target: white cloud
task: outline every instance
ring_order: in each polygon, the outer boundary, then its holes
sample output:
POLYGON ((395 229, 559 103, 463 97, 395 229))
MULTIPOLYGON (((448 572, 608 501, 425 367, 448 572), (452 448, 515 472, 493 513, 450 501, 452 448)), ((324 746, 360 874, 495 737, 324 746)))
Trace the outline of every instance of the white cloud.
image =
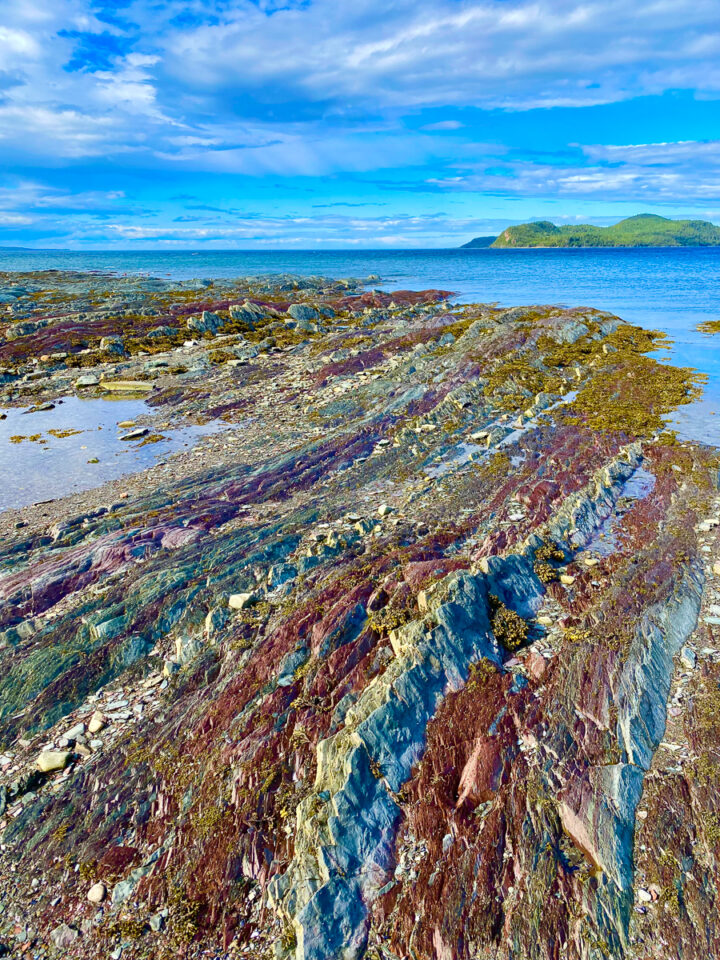
POLYGON ((24 106, 11 102, 0 105, 0 146, 5 141, 15 142, 21 147, 33 147, 37 150, 42 147, 45 151, 52 149, 55 156, 77 157, 103 153, 104 144, 112 130, 113 124, 110 116, 89 116, 71 108, 54 108, 41 104, 24 106))
MULTIPOLYGON (((451 194, 474 193, 508 197, 589 198, 676 204, 688 200, 711 205, 720 198, 720 166, 717 141, 577 146, 565 156, 521 158, 492 141, 492 121, 485 130, 468 106, 520 112, 536 107, 583 107, 678 89, 692 90, 697 98, 720 98, 720 22, 716 0, 459 0, 352 0, 131 0, 114 8, 110 0, 2 0, 0 22, 0 166, 11 169, 86 167, 116 174, 120 194, 131 166, 151 178, 196 176, 199 184, 240 175, 259 178, 347 176, 347 183, 369 182, 374 191, 421 190, 451 194)), ((145 216, 140 225, 122 217, 132 202, 82 183, 78 190, 24 187, 12 201, 0 191, 0 213, 36 218, 73 207, 79 237, 96 228, 93 218, 112 216, 115 237, 178 243, 187 238, 214 240, 217 223, 180 227, 145 216)), ((224 234, 268 243, 280 237, 351 239, 349 232, 384 243, 430 229, 404 218, 398 226, 370 219, 312 219, 307 222, 255 221, 227 226, 224 234)))
POLYGON ((424 125, 422 129, 426 131, 435 131, 454 130, 461 129, 464 125, 460 121, 454 120, 446 120, 424 125))
MULTIPOLYGON (((145 113, 150 108, 154 111, 156 91, 147 72, 142 69, 142 65, 129 62, 131 58, 127 58, 120 68, 113 71, 96 71, 94 75, 98 80, 97 97, 111 106, 120 106, 133 112, 145 113)), ((157 58, 144 58, 149 64, 157 62, 157 58)))
POLYGON ((18 226, 31 224, 33 221, 31 217, 25 215, 5 213, 0 211, 0 224, 7 226, 18 226))
POLYGON ((30 58, 36 58, 40 52, 40 48, 35 38, 29 33, 23 30, 11 29, 0 25, 0 69, 10 69, 30 58))
MULTIPOLYGON (((405 111, 425 107, 480 106, 522 111, 534 107, 591 105, 680 87, 694 89, 699 96, 720 96, 720 27, 716 1, 602 0, 399 0, 389 5, 378 0, 356 0, 351 5, 331 0, 284 4, 210 0, 197 4, 136 0, 116 11, 120 25, 97 20, 97 4, 84 0, 5 0, 0 35, 0 69, 21 70, 23 85, 10 90, 11 103, 28 110, 28 133, 37 131, 37 111, 52 112, 66 121, 46 126, 49 139, 33 151, 51 148, 53 136, 66 141, 63 129, 72 116, 86 118, 88 154, 94 152, 102 119, 111 114, 112 126, 100 138, 108 154, 149 143, 159 151, 172 151, 179 128, 187 138, 200 137, 199 147, 239 146, 236 128, 254 122, 275 131, 284 124, 323 123, 340 131, 353 130, 360 119, 378 111, 405 111), (84 31, 88 50, 111 39, 134 47, 98 67, 90 59, 84 72, 65 70, 80 41, 71 31, 84 31), (181 12, 193 14, 193 26, 174 16, 181 12), (140 26, 123 28, 122 18, 140 26)), ((459 128, 460 121, 453 118, 427 125, 427 133, 459 128)), ((80 155, 82 141, 76 137, 72 155, 80 155)), ((25 125, 18 115, 14 126, 20 133, 25 125)), ((31 141, 23 151, 33 153, 31 141)))
POLYGON ((389 7, 374 0, 346 5, 330 0, 317 0, 303 9, 281 10, 270 19, 248 3, 220 16, 218 23, 168 35, 164 67, 182 85, 199 93, 234 88, 250 91, 277 85, 277 94, 321 102, 372 97, 375 103, 394 106, 449 104, 527 107, 536 104, 601 102, 658 90, 673 86, 673 75, 696 89, 720 91, 715 61, 720 32, 716 2, 660 4, 652 0, 585 2, 578 0, 530 0, 457 4, 451 0, 400 0, 389 7))
POLYGON ((231 222, 219 222, 194 226, 181 226, 165 223, 142 225, 132 223, 114 222, 108 225, 109 232, 124 241, 139 245, 148 241, 179 245, 203 244, 227 244, 241 246, 249 240, 254 244, 302 246, 323 245, 341 246, 351 244, 367 246, 420 245, 425 238, 443 236, 453 243, 458 230, 472 234, 484 226, 483 222, 475 219, 450 219, 440 216, 408 217, 389 216, 383 217, 362 217, 327 214, 310 217, 264 217, 252 218, 234 217, 231 222))
POLYGON ((580 147, 587 164, 562 165, 527 161, 510 161, 503 164, 501 173, 490 172, 481 168, 468 170, 464 175, 428 179, 428 188, 447 191, 504 193, 511 196, 530 197, 601 197, 608 200, 639 201, 674 205, 688 200, 704 201, 720 197, 720 141, 684 142, 624 145, 589 145, 580 147))

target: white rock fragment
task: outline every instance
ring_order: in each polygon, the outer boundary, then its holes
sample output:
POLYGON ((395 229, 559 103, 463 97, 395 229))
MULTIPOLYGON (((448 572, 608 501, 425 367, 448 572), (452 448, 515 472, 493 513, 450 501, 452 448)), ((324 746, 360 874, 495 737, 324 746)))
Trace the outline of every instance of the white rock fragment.
POLYGON ((36 765, 39 771, 44 772, 52 772, 58 770, 63 770, 68 764, 72 755, 70 750, 45 750, 40 753, 36 760, 36 765))
POLYGON ((681 649, 680 658, 683 665, 688 669, 695 669, 697 661, 697 658, 694 650, 690 647, 686 645, 681 649))
POLYGON ((87 898, 89 902, 97 904, 101 903, 105 898, 107 890, 103 882, 96 882, 89 890, 87 894, 87 898))
POLYGON ((238 593, 236 594, 231 594, 228 599, 228 604, 231 609, 238 610, 242 610, 254 604, 257 600, 257 595, 254 593, 238 593))

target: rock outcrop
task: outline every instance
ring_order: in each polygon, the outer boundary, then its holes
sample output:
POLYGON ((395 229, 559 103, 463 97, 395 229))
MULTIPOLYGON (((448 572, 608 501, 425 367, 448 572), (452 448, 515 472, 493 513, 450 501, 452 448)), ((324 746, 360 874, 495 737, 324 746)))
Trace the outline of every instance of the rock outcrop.
POLYGON ((3 404, 58 410, 67 391, 100 398, 109 382, 149 384, 146 415, 119 428, 129 444, 150 441, 169 420, 218 426, 176 457, 105 487, 0 515, 0 943, 28 957, 252 957, 306 960, 607 960, 693 960, 717 956, 720 621, 720 505, 717 451, 673 438, 662 417, 699 393, 695 375, 651 359, 660 337, 593 310, 452 304, 442 291, 365 293, 359 283, 283 277, 189 283, 52 274, 24 277, 0 346, 3 404))

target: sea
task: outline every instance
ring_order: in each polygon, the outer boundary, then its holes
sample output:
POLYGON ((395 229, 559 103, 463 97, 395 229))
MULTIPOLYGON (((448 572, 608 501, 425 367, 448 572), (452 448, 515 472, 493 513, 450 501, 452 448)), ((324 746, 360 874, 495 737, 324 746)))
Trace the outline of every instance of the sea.
MULTIPOLYGON (((699 332, 698 325, 704 321, 720 319, 720 248, 685 248, 533 249, 414 249, 410 250, 176 251, 145 250, 79 251, 0 249, 0 271, 91 270, 179 279, 230 277, 273 274, 320 275, 335 278, 371 278, 367 286, 384 290, 437 288, 453 292, 452 302, 484 302, 503 306, 543 304, 590 307, 611 312, 629 322, 668 333, 673 345, 657 354, 659 360, 694 368, 708 376, 702 400, 681 408, 669 419, 680 437, 720 446, 720 336, 699 332)), ((0 500, 0 510, 8 507, 0 500)))

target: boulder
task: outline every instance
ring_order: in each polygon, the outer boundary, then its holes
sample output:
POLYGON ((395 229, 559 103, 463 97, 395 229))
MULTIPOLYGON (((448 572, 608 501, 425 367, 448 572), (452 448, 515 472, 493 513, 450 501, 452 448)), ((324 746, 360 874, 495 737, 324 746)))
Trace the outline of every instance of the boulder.
POLYGON ((121 356, 125 354, 125 349, 123 341, 120 337, 103 337, 100 342, 100 349, 105 352, 108 353, 121 356))
POLYGON ((95 711, 89 720, 87 729, 89 734, 94 734, 99 732, 104 729, 106 725, 106 721, 103 715, 100 711, 95 711))
POLYGON ((302 321, 317 321, 320 317, 318 310, 314 307, 307 304, 292 304, 288 309, 288 315, 299 323, 302 321))
POLYGON ((230 318, 246 323, 252 330, 258 321, 267 315, 266 311, 258 305, 246 300, 242 305, 232 305, 229 309, 230 318))
POLYGON ((19 337, 28 335, 47 326, 49 321, 45 320, 37 321, 25 321, 12 324, 7 330, 5 335, 7 340, 13 340, 19 337))
POLYGON ((231 609, 238 610, 242 610, 252 605, 257 602, 257 596, 253 593, 237 593, 229 596, 228 600, 228 604, 231 609))
POLYGON ((149 331, 147 335, 150 338, 162 338, 174 336, 179 332, 178 328, 167 326, 159 326, 149 331))
POLYGON ((214 334, 222 327, 225 321, 216 314, 208 311, 203 311, 200 317, 192 317, 188 319, 187 324, 188 329, 195 331, 199 333, 209 332, 214 334))

